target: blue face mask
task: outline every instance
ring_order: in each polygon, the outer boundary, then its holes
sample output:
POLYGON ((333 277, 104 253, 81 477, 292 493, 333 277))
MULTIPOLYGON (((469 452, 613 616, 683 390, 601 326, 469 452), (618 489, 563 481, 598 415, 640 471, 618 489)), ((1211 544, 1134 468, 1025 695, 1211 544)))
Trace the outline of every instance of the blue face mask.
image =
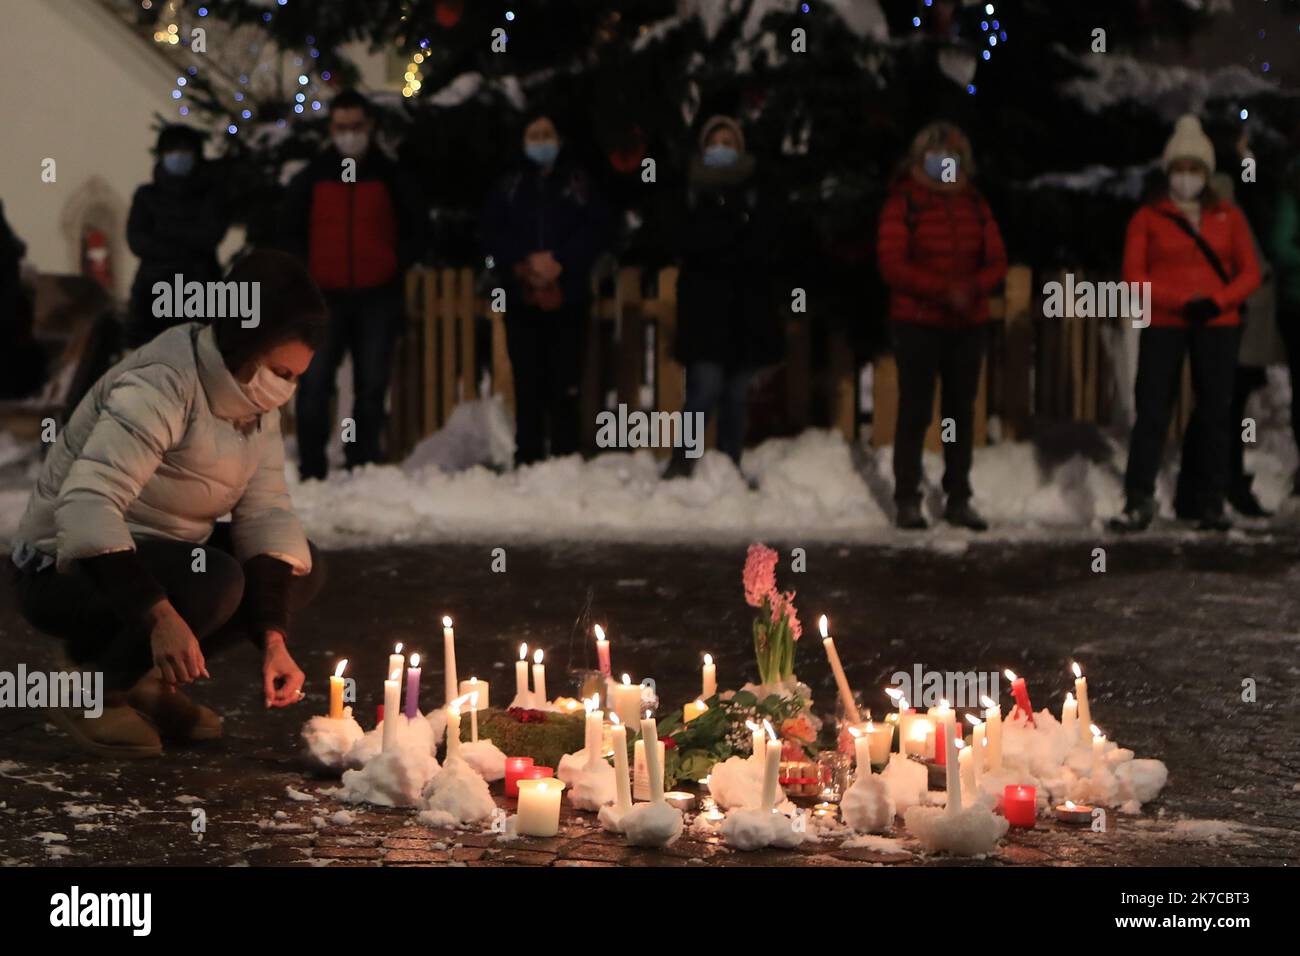
POLYGON ((714 167, 720 167, 733 165, 738 161, 739 153, 735 148, 725 145, 718 144, 706 147, 703 154, 703 162, 705 166, 714 167))
POLYGON ((558 156, 559 150, 559 144, 555 141, 527 142, 524 147, 525 155, 534 163, 540 166, 549 166, 553 164, 558 156))
POLYGON ((162 166, 169 174, 177 176, 188 176, 192 171, 195 164, 195 155, 188 151, 175 151, 162 154, 162 166))
POLYGON ((960 157, 944 153, 929 152, 925 154, 923 161, 923 167, 927 176, 937 182, 944 182, 945 163, 951 159, 952 177, 954 182, 959 172, 960 157))

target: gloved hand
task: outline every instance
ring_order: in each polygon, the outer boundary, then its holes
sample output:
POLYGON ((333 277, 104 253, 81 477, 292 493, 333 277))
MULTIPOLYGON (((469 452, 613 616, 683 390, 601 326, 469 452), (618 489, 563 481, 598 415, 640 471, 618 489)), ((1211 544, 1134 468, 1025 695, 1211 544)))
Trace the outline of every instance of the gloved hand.
POLYGON ((1213 300, 1207 297, 1201 297, 1187 301, 1183 307, 1183 316, 1187 322, 1197 325, 1207 322, 1220 314, 1221 309, 1213 300))

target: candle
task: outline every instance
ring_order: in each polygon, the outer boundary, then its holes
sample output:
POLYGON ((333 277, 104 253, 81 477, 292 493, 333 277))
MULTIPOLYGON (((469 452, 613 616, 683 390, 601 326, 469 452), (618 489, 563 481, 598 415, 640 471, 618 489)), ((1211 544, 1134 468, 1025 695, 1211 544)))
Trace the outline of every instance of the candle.
POLYGON ((756 759, 761 765, 765 760, 765 752, 766 734, 761 726, 747 720, 746 725, 752 733, 751 759, 756 759))
POLYGON ((871 738, 866 734, 860 731, 856 727, 850 726, 849 732, 853 738, 855 752, 856 772, 855 780, 871 775, 871 738))
POLYGON ((620 817, 632 808, 632 798, 628 762, 626 726, 616 713, 611 713, 611 738, 614 755, 614 765, 616 777, 616 812, 620 817))
POLYGON ((548 700, 545 681, 545 667, 543 663, 543 652, 540 648, 534 652, 534 662, 532 670, 533 682, 534 706, 541 706, 546 704, 548 700))
POLYGON ((390 656, 387 672, 391 675, 394 671, 397 671, 399 681, 401 672, 405 665, 405 658, 402 652, 403 644, 399 642, 395 646, 395 650, 390 656))
POLYGON ((1093 774, 1104 768, 1107 738, 1094 723, 1090 728, 1092 735, 1092 762, 1093 774))
POLYGON ((1056 817, 1062 822, 1074 825, 1087 825, 1091 823, 1093 808, 1088 805, 1079 805, 1067 799, 1064 804, 1058 805, 1055 809, 1056 817))
POLYGON ((442 617, 444 644, 444 667, 445 699, 449 704, 457 695, 457 679, 454 632, 452 619, 448 616, 442 617))
POLYGON ((987 755, 986 768, 991 771, 997 771, 1002 769, 1002 736, 1001 713, 1000 707, 987 696, 982 696, 981 701, 985 708, 984 716, 987 726, 986 734, 987 744, 987 755))
POLYGON ((674 808, 684 812, 695 809, 697 803, 697 799, 695 795, 689 792, 681 791, 672 791, 664 794, 664 802, 674 808))
POLYGON ((400 680, 401 671, 400 667, 390 672, 390 678, 384 682, 384 715, 382 739, 382 750, 387 753, 396 744, 397 726, 400 714, 400 693, 401 689, 400 680))
POLYGON ((610 651, 609 642, 602 627, 598 623, 594 628, 598 661, 599 672, 607 678, 611 676, 610 651))
POLYGON ((1073 662, 1072 667, 1075 677, 1075 695, 1077 699, 1077 712, 1080 735, 1092 726, 1086 678, 1083 676, 1081 667, 1077 662, 1073 662))
POLYGON ((775 809, 782 745, 771 732, 771 739, 767 740, 763 782, 761 796, 761 810, 768 811, 775 809))
POLYGON ((963 792, 968 792, 974 796, 977 791, 976 758, 975 747, 965 746, 963 741, 958 738, 957 743, 959 776, 960 784, 963 792))
POLYGON ((1003 803, 1003 815, 1012 826, 1031 828, 1035 825, 1036 811, 1036 788, 1032 786, 1009 785, 1004 788, 1003 803))
MULTIPOLYGON (((652 784, 652 774, 646 753, 645 739, 638 739, 634 745, 633 776, 633 795, 640 800, 652 800, 653 789, 652 784)), ((660 793, 663 788, 662 768, 664 763, 665 745, 663 741, 657 740, 654 750, 658 764, 661 769, 659 783, 660 793)), ((645 721, 642 722, 643 729, 645 721)))
POLYGON ((418 714, 419 687, 421 671, 419 654, 413 654, 407 671, 405 709, 405 716, 410 719, 414 719, 418 714))
POLYGON ((702 681, 702 689, 701 698, 706 701, 717 693, 716 678, 716 667, 711 654, 706 653, 703 658, 702 681))
POLYGON ((958 756, 961 742, 957 740, 955 734, 948 732, 945 736, 945 767, 947 802, 947 811, 950 816, 960 811, 962 806, 962 794, 958 756))
POLYGON ((881 725, 877 725, 868 720, 866 733, 869 743, 869 760, 872 765, 883 765, 888 763, 893 739, 893 727, 888 721, 881 725))
POLYGON ((517 784, 525 772, 534 766, 534 759, 530 757, 507 757, 505 764, 505 796, 518 797, 518 789, 517 784))
POLYGON ((460 707, 465 702, 464 698, 457 698, 448 704, 447 709, 446 742, 446 761, 459 756, 460 746, 460 725, 461 721, 460 712, 460 707))
POLYGON ((334 675, 329 678, 329 688, 330 692, 328 718, 337 720, 343 718, 343 700, 345 683, 342 675, 348 663, 346 658, 339 662, 334 675))
POLYGON ((584 748, 586 752, 588 765, 597 760, 601 759, 601 745, 603 733, 603 713, 599 708, 599 694, 583 701, 586 712, 584 748))
POLYGON ((972 714, 968 714, 967 719, 972 725, 972 732, 971 745, 973 752, 972 760, 977 780, 984 767, 984 762, 986 758, 987 726, 985 722, 972 714))
POLYGON ((529 701, 528 667, 527 658, 527 643, 520 644, 519 659, 516 663, 516 701, 522 705, 526 705, 529 701))
POLYGON ((517 832, 522 835, 538 837, 551 837, 558 833, 561 797, 565 782, 549 778, 522 779, 518 783, 518 805, 517 832))
POLYGON ((477 705, 478 701, 478 696, 477 692, 471 692, 469 701, 471 714, 471 742, 477 743, 478 739, 478 721, 477 717, 478 709, 477 705))
POLYGON ((909 722, 907 749, 907 754, 913 754, 926 758, 933 755, 935 743, 935 734, 932 722, 927 718, 916 715, 908 715, 912 718, 909 722))
POLYGON ((1062 709, 1062 728, 1071 747, 1073 747, 1079 735, 1078 718, 1078 704, 1073 694, 1068 691, 1062 709))
POLYGON ((1011 688, 1017 704, 1013 710, 1013 716, 1016 711, 1020 712, 1030 725, 1034 724, 1033 712, 1024 677, 1019 677, 1009 669, 1005 669, 1004 674, 1011 683, 1011 688))
POLYGON ((468 698, 474 697, 478 702, 474 710, 485 710, 489 708, 489 699, 490 685, 488 681, 481 681, 475 677, 459 682, 459 696, 468 698))
POLYGON ((832 638, 828 632, 828 618, 823 614, 819 620, 819 626, 823 639, 824 648, 835 678, 846 717, 850 723, 856 724, 860 722, 860 715, 858 710, 832 638))
POLYGON ((625 724, 635 726, 641 715, 641 686, 631 684, 629 675, 625 673, 622 677, 622 684, 613 684, 613 709, 625 724))
POLYGON ((657 722, 653 717, 646 717, 641 720, 642 743, 648 741, 658 745, 644 749, 644 756, 649 785, 649 801, 655 804, 662 803, 664 798, 664 743, 658 739, 657 722))
POLYGON ((946 699, 941 699, 939 707, 929 709, 928 715, 932 718, 935 729, 935 736, 933 756, 937 764, 946 766, 947 758, 947 739, 958 735, 956 716, 946 699))
POLYGON ((684 722, 688 723, 692 720, 700 716, 709 709, 702 699, 698 699, 683 706, 683 712, 684 722))

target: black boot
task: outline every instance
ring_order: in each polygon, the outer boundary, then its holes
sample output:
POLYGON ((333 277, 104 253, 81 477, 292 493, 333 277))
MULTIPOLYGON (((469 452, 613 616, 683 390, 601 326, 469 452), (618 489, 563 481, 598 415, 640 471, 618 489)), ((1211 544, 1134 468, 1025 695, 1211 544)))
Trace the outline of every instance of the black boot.
POLYGON ((1157 506, 1153 497, 1142 499, 1130 499, 1121 515, 1111 519, 1108 525, 1110 530, 1122 533, 1129 533, 1143 531, 1149 527, 1157 512, 1157 506))
POLYGON ((1252 490, 1253 475, 1244 475, 1241 479, 1235 482, 1228 495, 1228 502, 1239 515, 1249 518, 1266 518, 1272 516, 1272 512, 1265 510, 1252 490))
POLYGON ((1223 532, 1231 529, 1232 523, 1224 510, 1222 502, 1209 504, 1204 510, 1197 525, 1198 531, 1223 532))
POLYGON ((924 530, 929 527, 922 510, 920 501, 916 500, 897 501, 895 523, 898 528, 906 530, 924 530))
POLYGON ((949 500, 944 510, 944 521, 951 525, 979 532, 988 530, 989 524, 973 508, 968 500, 949 500))

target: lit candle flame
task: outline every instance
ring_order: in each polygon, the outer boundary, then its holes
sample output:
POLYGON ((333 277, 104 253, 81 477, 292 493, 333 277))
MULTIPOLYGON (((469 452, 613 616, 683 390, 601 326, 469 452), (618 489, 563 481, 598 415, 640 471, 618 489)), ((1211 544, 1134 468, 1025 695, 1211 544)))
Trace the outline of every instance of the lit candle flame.
POLYGON ((397 668, 392 670, 389 676, 389 680, 395 682, 399 681, 401 674, 401 668, 397 668))
POLYGON ((862 733, 855 727, 850 725, 849 729, 849 733, 855 738, 860 737, 862 733))
POLYGON ((706 652, 703 659, 706 666, 710 666, 714 663, 712 655, 706 652))
POLYGON ((888 696, 896 702, 902 700, 904 696, 902 690, 894 687, 889 687, 884 690, 888 696))
POLYGON ((413 669, 418 669, 420 664, 420 655, 417 653, 411 655, 409 666, 413 669))
POLYGON ((335 676, 341 678, 348 664, 348 660, 346 659, 341 660, 336 668, 335 676))
POLYGON ((1071 810, 1075 809, 1076 805, 1072 801, 1067 799, 1065 802, 1065 807, 1067 810, 1071 810))
POLYGON ((949 701, 946 699, 941 699, 939 703, 939 707, 938 709, 942 711, 950 709, 949 701))
POLYGON ((395 645, 394 654, 401 654, 403 647, 403 643, 400 642, 395 645))
POLYGON ((770 739, 774 741, 777 740, 777 736, 769 720, 765 719, 764 718, 763 725, 770 739))
POLYGON ((460 709, 469 699, 471 695, 467 694, 457 698, 450 702, 447 706, 448 711, 453 715, 460 716, 460 709))
POLYGON ((477 703, 479 695, 476 690, 469 695, 470 699, 470 705, 472 710, 477 710, 478 708, 477 703))
POLYGON ((960 751, 962 749, 966 746, 966 742, 962 738, 957 738, 954 742, 955 748, 960 751))
POLYGON ((539 648, 535 651, 534 656, 534 663, 539 665, 542 664, 544 655, 543 650, 539 648))
POLYGON ((444 628, 451 628, 453 623, 451 617, 443 615, 442 622, 444 628))
POLYGON ((752 732, 757 732, 762 729, 759 725, 747 719, 746 722, 746 727, 752 732))
POLYGON ((972 714, 967 714, 966 718, 972 725, 977 727, 982 725, 984 721, 972 714))
POLYGON ((622 683, 626 686, 630 686, 630 675, 625 672, 622 676, 622 683))
POLYGON ((519 653, 519 660, 526 660, 527 658, 528 647, 526 643, 521 643, 519 653))
POLYGON ((1104 735, 1097 725, 1093 724, 1089 726, 1094 737, 1104 737, 1104 735))
POLYGON ((997 709, 997 706, 993 700, 986 695, 981 696, 981 702, 984 707, 989 710, 997 709))
POLYGON ((1017 675, 1009 668, 1004 670, 1004 674, 1009 681, 1014 682, 1018 679, 1017 675))
POLYGON ((824 614, 819 617, 819 629, 823 639, 827 639, 829 635, 828 620, 827 616, 824 614))
POLYGON ((595 624, 593 630, 598 641, 605 641, 606 639, 604 629, 599 624, 595 624))
POLYGON ((1077 662, 1072 662, 1072 669, 1076 678, 1082 678, 1082 670, 1080 666, 1077 662))
POLYGON ((612 725, 622 725, 622 722, 617 713, 612 710, 609 715, 610 720, 612 725))
POLYGON ((868 720, 866 725, 866 729, 869 734, 874 732, 875 729, 872 721, 868 720))
POLYGON ((1074 702, 1074 697, 1072 692, 1067 692, 1067 695, 1065 699, 1066 703, 1074 702))

